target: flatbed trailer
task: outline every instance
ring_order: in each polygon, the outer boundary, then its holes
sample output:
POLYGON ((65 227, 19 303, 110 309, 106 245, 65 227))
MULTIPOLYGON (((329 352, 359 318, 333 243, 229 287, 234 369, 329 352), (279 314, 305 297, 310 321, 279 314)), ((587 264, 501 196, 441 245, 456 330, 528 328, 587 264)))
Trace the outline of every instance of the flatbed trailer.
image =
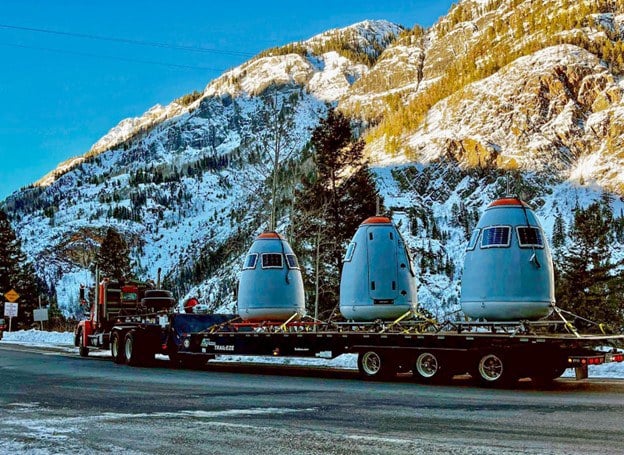
POLYGON ((155 318, 137 315, 116 318, 107 329, 105 343, 99 343, 99 347, 110 350, 114 362, 138 366, 150 363, 157 353, 167 355, 173 363, 190 367, 204 365, 219 355, 334 358, 344 354, 356 354, 359 374, 365 379, 390 379, 398 374, 411 372, 416 381, 424 383, 439 383, 448 381, 454 376, 468 373, 485 386, 508 385, 527 377, 542 385, 560 377, 567 368, 574 368, 577 380, 587 378, 589 365, 624 361, 624 335, 582 334, 566 321, 510 322, 448 322, 440 324, 430 320, 397 321, 390 323, 327 323, 315 321, 289 321, 282 323, 243 323, 235 314, 206 314, 164 313, 155 318))
POLYGON ((201 331, 180 334, 176 345, 175 358, 189 364, 202 364, 220 355, 335 358, 343 354, 357 354, 359 374, 366 379, 388 379, 401 372, 412 372, 415 379, 424 383, 444 382, 456 375, 468 373, 485 386, 510 384, 519 379, 528 377, 539 383, 547 383, 561 376, 566 369, 574 367, 577 379, 588 378, 588 365, 624 361, 624 353, 616 348, 624 343, 624 335, 580 334, 575 330, 569 333, 548 333, 560 327, 556 322, 549 324, 514 323, 478 325, 473 324, 451 323, 441 326, 418 323, 405 323, 392 326, 358 325, 346 323, 326 325, 322 324, 288 323, 279 325, 239 324, 226 322, 218 324, 201 331))

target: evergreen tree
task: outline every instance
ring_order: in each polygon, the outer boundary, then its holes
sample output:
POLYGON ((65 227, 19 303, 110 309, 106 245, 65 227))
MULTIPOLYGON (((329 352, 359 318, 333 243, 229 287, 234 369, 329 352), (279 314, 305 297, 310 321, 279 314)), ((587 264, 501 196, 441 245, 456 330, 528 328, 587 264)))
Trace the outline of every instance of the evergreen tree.
POLYGON ((0 293, 4 294, 13 288, 20 296, 17 301, 19 305, 17 318, 13 318, 13 327, 20 323, 32 323, 32 310, 38 307, 39 296, 46 293, 46 286, 41 280, 37 279, 33 266, 28 261, 22 250, 20 241, 16 236, 5 212, 0 209, 0 293))
POLYGON ((295 247, 304 253, 299 256, 312 272, 306 279, 308 289, 314 290, 307 294, 318 302, 320 317, 327 317, 338 303, 339 283, 343 257, 347 245, 360 223, 366 218, 375 214, 378 195, 373 178, 363 157, 364 141, 354 140, 349 120, 342 114, 332 109, 313 132, 311 144, 315 153, 314 158, 315 169, 310 175, 304 178, 296 198, 294 219, 295 247))
POLYGON ((565 224, 562 214, 558 210, 554 222, 552 238, 552 244, 554 249, 557 250, 565 244, 566 231, 565 224))
POLYGON ((96 263, 102 275, 106 277, 120 280, 129 277, 131 273, 131 268, 129 254, 129 248, 126 242, 119 232, 110 226, 96 256, 96 263))
POLYGON ((624 279, 618 274, 621 263, 612 263, 610 251, 613 241, 613 219, 610 204, 595 202, 585 209, 576 209, 574 222, 570 229, 570 242, 561 260, 556 290, 557 302, 558 306, 597 323, 606 323, 618 330, 622 330, 624 323, 624 279))

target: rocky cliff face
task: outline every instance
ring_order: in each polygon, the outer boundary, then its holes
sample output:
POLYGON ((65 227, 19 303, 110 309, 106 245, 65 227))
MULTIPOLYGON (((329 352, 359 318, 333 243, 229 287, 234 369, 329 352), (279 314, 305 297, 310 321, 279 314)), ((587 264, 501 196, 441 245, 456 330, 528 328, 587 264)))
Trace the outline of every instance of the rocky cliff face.
MULTIPOLYGON (((599 198, 603 189, 623 196, 624 74, 624 12, 618 2, 554 0, 540 2, 513 0, 463 0, 430 29, 406 29, 384 21, 365 22, 265 52, 208 84, 203 92, 180 98, 166 107, 157 106, 138 118, 124 120, 94 145, 86 155, 64 163, 36 185, 4 201, 27 251, 44 277, 56 287, 61 307, 69 313, 75 308, 77 283, 83 281, 104 227, 114 225, 131 241, 137 269, 147 277, 161 267, 180 296, 196 295, 214 307, 234 305, 232 293, 241 256, 257 231, 266 227, 268 194, 265 183, 273 166, 258 145, 258 137, 275 123, 271 106, 280 106, 291 126, 290 154, 283 159, 282 206, 286 207, 299 174, 307 165, 309 133, 332 104, 353 116, 365 138, 380 190, 415 254, 421 284, 418 299, 434 313, 455 310, 466 236, 487 203, 506 192, 508 184, 536 207, 549 236, 555 215, 565 215, 569 227, 573 207, 599 198)), ((282 208, 279 230, 288 230, 288 211, 282 208)), ((623 206, 617 198, 612 207, 617 215, 623 206)), ((614 245, 614 256, 620 257, 621 245, 614 245)))
POLYGON ((390 152, 395 158, 429 162, 442 156, 451 157, 464 167, 517 167, 529 171, 556 170, 560 178, 593 183, 622 195, 622 183, 616 170, 622 165, 618 153, 622 143, 622 98, 624 87, 622 80, 622 26, 624 15, 621 7, 608 2, 593 1, 580 3, 561 0, 543 2, 490 0, 461 2, 433 27, 423 32, 417 30, 383 53, 375 68, 354 86, 367 86, 367 78, 393 80, 406 79, 384 92, 376 92, 365 107, 358 92, 342 101, 344 109, 383 121, 369 132, 369 152, 381 159, 390 152), (402 64, 381 66, 386 60, 398 62, 415 54, 419 56, 418 63, 403 70, 402 64))

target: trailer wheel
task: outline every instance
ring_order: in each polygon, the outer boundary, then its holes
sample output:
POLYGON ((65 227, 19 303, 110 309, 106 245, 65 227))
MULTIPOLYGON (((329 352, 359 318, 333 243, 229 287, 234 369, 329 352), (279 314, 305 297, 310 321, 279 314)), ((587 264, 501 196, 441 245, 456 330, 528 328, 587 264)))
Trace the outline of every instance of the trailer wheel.
POLYGON ((126 362, 125 353, 125 346, 123 346, 121 333, 118 331, 112 332, 110 344, 111 348, 111 355, 114 362, 118 364, 122 364, 126 362))
POLYGON ((482 385, 487 386, 502 386, 511 384, 517 378, 512 369, 511 364, 506 357, 499 353, 489 352, 482 356, 481 356, 477 365, 476 375, 482 385))
POLYGON ((422 352, 417 358, 414 364, 413 371, 413 376, 418 382, 425 383, 437 383, 447 381, 452 377, 444 368, 443 364, 437 355, 431 352, 422 352))
POLYGON ((367 351, 359 354, 358 359, 358 369, 362 377, 366 379, 388 379, 393 377, 396 373, 396 369, 391 359, 388 355, 383 355, 376 351, 367 351))
POLYGON ((126 335, 124 339, 124 353, 127 364, 133 366, 137 366, 141 364, 140 351, 138 343, 138 338, 134 330, 130 330, 126 335))

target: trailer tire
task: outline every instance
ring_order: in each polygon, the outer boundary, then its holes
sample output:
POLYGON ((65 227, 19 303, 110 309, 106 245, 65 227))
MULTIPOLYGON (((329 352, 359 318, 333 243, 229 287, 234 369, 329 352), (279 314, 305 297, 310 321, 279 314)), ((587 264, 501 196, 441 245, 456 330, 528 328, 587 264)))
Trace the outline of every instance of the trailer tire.
POLYGON ((365 351, 358 354, 358 369, 361 376, 363 379, 379 380, 389 379, 395 376, 397 371, 396 366, 389 355, 385 355, 377 351, 365 351))
POLYGON ((131 366, 138 366, 142 364, 140 353, 140 349, 139 340, 135 330, 131 330, 124 336, 124 353, 125 359, 127 364, 131 366))
POLYGON ((118 364, 122 364, 126 363, 125 352, 125 347, 123 343, 122 335, 120 331, 114 331, 111 335, 110 348, 111 346, 111 355, 114 362, 118 364))
POLYGON ((491 387, 498 387, 512 385, 518 378, 514 371, 509 357, 497 352, 487 352, 480 356, 476 366, 476 370, 475 375, 482 386, 491 387))
POLYGON ((441 362, 439 355, 432 352, 427 351, 420 353, 413 365, 413 376, 416 381, 426 384, 433 383, 440 383, 448 381, 453 377, 444 367, 444 362, 441 362))

